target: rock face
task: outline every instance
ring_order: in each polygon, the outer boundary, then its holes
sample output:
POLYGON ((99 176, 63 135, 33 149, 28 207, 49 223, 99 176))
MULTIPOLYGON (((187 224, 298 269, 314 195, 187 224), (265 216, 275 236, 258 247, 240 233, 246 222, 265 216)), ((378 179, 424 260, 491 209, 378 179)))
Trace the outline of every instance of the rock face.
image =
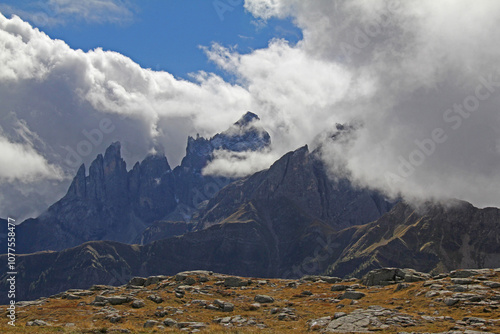
POLYGON ((259 247, 258 255, 265 250, 269 268, 274 268, 270 275, 275 276, 294 263, 298 253, 305 250, 293 246, 297 238, 303 240, 304 233, 311 237, 310 229, 319 230, 330 227, 337 230, 354 225, 363 224, 376 219, 389 210, 392 205, 377 193, 354 188, 347 179, 332 181, 328 176, 323 165, 314 153, 309 152, 307 146, 287 154, 276 162, 270 169, 233 183, 221 190, 231 179, 203 175, 202 171, 217 150, 244 151, 265 150, 270 144, 270 135, 258 126, 258 116, 249 112, 227 130, 209 139, 201 138, 189 138, 185 157, 180 165, 172 171, 165 156, 161 153, 150 155, 127 172, 126 165, 120 154, 120 143, 113 144, 92 162, 87 175, 85 165, 81 166, 66 195, 38 218, 25 221, 20 225, 17 250, 20 254, 44 250, 60 250, 94 240, 108 240, 129 243, 147 243, 184 234, 191 231, 202 230, 225 222, 240 223, 241 231, 248 229, 242 223, 256 224, 258 237, 248 244, 249 249, 259 247), (285 266, 275 265, 284 261, 289 261, 285 266))
POLYGON ((181 164, 181 167, 188 168, 192 168, 200 172, 212 158, 211 153, 217 150, 224 150, 236 152, 251 151, 258 151, 267 148, 271 143, 270 135, 262 128, 258 126, 259 117, 255 113, 247 112, 242 118, 235 123, 227 130, 209 139, 198 137, 197 138, 189 137, 186 151, 186 155, 181 164))
MULTIPOLYGON (((217 178, 203 175, 201 170, 212 158, 213 151, 221 149, 234 151, 259 150, 266 148, 270 143, 270 135, 258 125, 258 116, 249 112, 227 130, 208 140, 200 137, 196 139, 189 138, 185 157, 180 165, 173 171, 163 153, 151 154, 128 171, 120 152, 120 142, 113 143, 106 151, 104 156, 100 154, 91 164, 87 176, 85 165, 80 167, 70 186, 66 195, 37 219, 29 219, 18 226, 17 253, 27 253, 44 250, 60 250, 78 245, 90 240, 108 240, 128 243, 139 242, 151 242, 158 239, 181 235, 193 229, 187 222, 200 203, 209 199, 231 180, 221 177, 217 178)), ((2 249, 6 239, 1 238, 0 243, 2 249)))
POLYGON ((186 155, 179 166, 174 169, 175 181, 177 191, 176 193, 179 200, 183 205, 180 215, 193 212, 201 202, 208 200, 221 189, 233 180, 222 177, 207 176, 202 174, 203 168, 212 160, 214 151, 223 150, 236 152, 249 151, 258 151, 263 150, 269 147, 271 143, 270 135, 258 124, 259 118, 255 113, 247 112, 242 118, 235 123, 227 130, 209 139, 197 136, 197 138, 189 137, 186 151, 186 155))
MULTIPOLYGON (((394 283, 418 281, 429 277, 419 272, 441 272, 461 268, 500 267, 500 225, 500 210, 494 208, 478 209, 465 202, 457 202, 445 206, 428 204, 418 210, 405 203, 400 203, 376 221, 362 225, 340 228, 366 218, 366 212, 360 215, 353 209, 362 206, 380 208, 377 195, 339 185, 343 181, 326 183, 326 176, 312 154, 305 147, 281 157, 270 169, 233 183, 223 189, 200 210, 197 227, 181 236, 158 240, 142 246, 105 241, 91 242, 59 252, 49 252, 18 256, 18 267, 23 269, 23 280, 17 281, 20 298, 32 298, 57 292, 65 288, 86 288, 93 284, 116 284, 132 277, 168 274, 189 270, 205 270, 256 277, 275 277, 292 278, 325 273, 330 276, 343 277, 347 275, 360 277, 372 270, 384 267, 416 269, 386 269, 373 272, 365 277, 367 285, 381 285, 394 283), (335 215, 332 207, 339 208, 340 214, 335 215)), ((88 218, 81 198, 106 197, 106 188, 93 186, 91 180, 101 177, 96 166, 83 182, 82 172, 77 177, 64 201, 75 200, 74 211, 67 213, 88 218)), ((102 158, 102 179, 111 178, 103 184, 123 184, 114 176, 123 174, 120 160, 116 155, 117 150, 112 150, 110 158, 102 158)), ((475 275, 476 271, 460 271, 452 275, 458 290, 471 275, 475 275)), ((124 209, 124 200, 112 198, 110 203, 124 209)), ((63 223, 43 226, 49 230, 58 232, 63 223)), ((98 208, 108 214, 121 214, 110 207, 98 208)), ((153 202, 143 203, 131 201, 139 206, 160 207, 153 202)), ((86 226, 77 226, 84 233, 89 233, 86 226)), ((151 160, 155 166, 161 165, 156 158, 151 160)), ((48 232, 41 229, 40 235, 45 237, 48 232)), ((163 177, 169 178, 168 167, 163 177)), ((130 212, 137 206, 128 205, 130 212)), ((154 190, 142 190, 144 194, 154 190)), ((6 262, 5 255, 0 260, 6 262)))
MULTIPOLYGON (((299 211, 302 216, 310 217, 309 220, 317 220, 323 222, 336 230, 355 225, 365 224, 377 219, 383 214, 390 210, 392 204, 388 202, 378 193, 355 188, 348 180, 344 179, 333 181, 329 178, 325 169, 319 158, 314 153, 310 153, 306 145, 298 150, 288 153, 272 165, 269 169, 255 174, 245 179, 234 182, 217 193, 208 203, 207 207, 200 212, 200 219, 198 228, 205 228, 219 223, 233 214, 241 211, 248 207, 254 208, 261 217, 272 211, 299 211)), ((266 221, 266 226, 274 223, 266 221)), ((287 227, 293 229, 290 222, 287 227)), ((280 220, 279 215, 275 220, 280 220)))
POLYGON ((142 232, 140 236, 136 239, 136 243, 143 244, 147 244, 158 240, 165 239, 177 236, 180 236, 192 230, 194 226, 188 222, 182 221, 165 221, 162 220, 154 222, 142 232))
MULTIPOLYGON (((441 272, 462 267, 481 268, 487 263, 494 267, 500 267, 500 253, 496 241, 500 236, 497 225, 500 209, 478 209, 466 204, 450 207, 432 207, 428 211, 418 213, 407 204, 402 203, 375 222, 338 231, 297 211, 288 212, 289 216, 277 209, 273 213, 286 218, 287 226, 273 232, 270 227, 259 222, 255 207, 250 207, 218 224, 178 237, 156 241, 142 246, 103 241, 91 242, 59 252, 46 252, 17 256, 17 267, 22 269, 23 279, 16 282, 20 300, 50 295, 71 288, 87 288, 93 284, 126 284, 134 276, 143 277, 198 269, 256 277, 302 277, 306 274, 314 275, 323 272, 333 263, 328 272, 339 277, 350 275, 360 276, 387 263, 391 266, 409 267, 415 264, 416 270, 388 268, 373 271, 364 277, 364 282, 370 286, 404 282, 409 283, 427 279, 429 275, 418 272, 430 271, 441 272), (468 243, 465 249, 459 244, 460 236, 469 234, 473 237, 483 236, 468 243), (477 262, 463 262, 465 259, 477 259, 477 262), (390 241, 395 235, 398 239, 397 243, 390 241), (429 249, 433 252, 431 257, 427 253, 429 249), (465 220, 470 226, 465 227, 465 220)), ((450 273, 450 281, 457 293, 448 297, 459 300, 467 297, 462 292, 466 291, 470 277, 483 271, 464 270, 450 273)), ((248 283, 239 279, 229 280, 227 284, 240 286, 248 283)), ((187 274, 179 275, 179 280, 186 280, 187 274)), ((0 280, 5 285, 7 276, 3 275, 0 280)), ((134 282, 144 284, 142 279, 136 278, 134 282)), ((6 256, 2 254, 0 261, 7 261, 6 256)))
POLYGON ((151 223, 173 211, 176 205, 172 171, 165 157, 158 155, 150 155, 139 164, 138 162, 131 171, 127 172, 125 163, 120 154, 120 143, 113 143, 106 151, 104 156, 100 155, 92 162, 87 177, 84 164, 80 167, 65 197, 53 205, 38 218, 25 221, 19 227, 18 252, 27 253, 42 250, 58 250, 74 246, 90 240, 112 240, 130 243, 151 223))
MULTIPOLYGON (((373 223, 351 229, 351 239, 340 256, 329 269, 328 273, 334 275, 343 275, 347 273, 360 276, 373 269, 385 267, 413 268, 418 271, 425 272, 440 272, 463 268, 473 268, 496 267, 500 266, 500 245, 498 241, 500 237, 500 210, 496 208, 479 209, 466 202, 455 201, 446 205, 428 204, 418 210, 405 203, 399 203, 389 212, 373 223)), ((393 276, 394 272, 389 272, 388 276, 393 276)))

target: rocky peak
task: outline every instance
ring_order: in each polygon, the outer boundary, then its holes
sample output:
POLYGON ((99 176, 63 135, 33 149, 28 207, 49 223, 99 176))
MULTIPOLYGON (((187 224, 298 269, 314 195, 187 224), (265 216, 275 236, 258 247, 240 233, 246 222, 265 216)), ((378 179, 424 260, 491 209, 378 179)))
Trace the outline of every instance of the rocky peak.
POLYGON ((217 134, 211 138, 207 139, 198 135, 194 138, 189 136, 186 151, 186 155, 182 161, 181 166, 184 167, 193 168, 198 171, 202 170, 212 158, 214 150, 226 150, 235 152, 252 151, 262 150, 270 146, 271 142, 269 133, 263 128, 256 123, 260 120, 258 116, 252 112, 248 112, 225 131, 217 134))
POLYGON ((210 139, 212 145, 215 150, 219 150, 220 149, 237 152, 248 151, 258 151, 269 147, 271 142, 269 133, 257 123, 260 119, 255 113, 248 112, 241 117, 238 121, 225 131, 219 134, 210 139))
POLYGON ((149 154, 140 164, 140 168, 142 172, 154 174, 160 176, 165 172, 172 171, 166 157, 161 154, 149 154))
POLYGON ((67 196, 71 197, 84 198, 86 197, 86 169, 84 164, 82 164, 79 168, 76 175, 73 180, 68 190, 67 195, 67 196))
POLYGON ((125 161, 121 158, 121 146, 119 142, 112 143, 106 150, 103 161, 104 188, 106 200, 114 206, 121 208, 125 207, 127 203, 128 178, 125 161))
POLYGON ((105 196, 104 185, 104 166, 103 157, 100 153, 96 158, 91 164, 89 168, 89 175, 86 179, 86 188, 87 192, 86 194, 86 198, 91 201, 100 201, 104 200, 105 196))
POLYGON ((334 228, 339 229, 350 226, 368 223, 378 218, 392 207, 381 195, 368 190, 355 188, 347 179, 339 179, 335 181, 329 178, 325 168, 315 154, 309 152, 308 146, 304 146, 286 154, 272 165, 268 170, 262 171, 238 182, 233 183, 224 188, 213 198, 208 202, 207 206, 201 213, 201 226, 206 227, 223 220, 236 211, 245 203, 251 203, 261 202, 269 211, 276 210, 289 211, 289 209, 279 208, 278 205, 288 205, 300 208, 307 215, 322 221, 334 228))
POLYGON ((175 208, 176 204, 174 190, 174 183, 169 164, 166 157, 161 153, 148 155, 141 163, 137 163, 129 173, 129 189, 130 203, 136 215, 147 222, 151 222, 157 219, 163 218, 175 208))
POLYGON ((188 141, 186 151, 186 155, 183 159, 181 163, 182 167, 192 168, 199 171, 204 167, 205 167, 210 158, 213 151, 213 148, 210 141, 198 135, 196 139, 190 136, 188 137, 188 141))
POLYGON ((249 126, 248 125, 253 122, 261 119, 256 114, 249 111, 241 117, 234 125, 241 127, 249 126))
POLYGON ((104 157, 105 162, 108 163, 114 160, 121 160, 121 143, 117 141, 118 142, 114 142, 106 149, 104 157))
POLYGON ((126 173, 126 165, 125 161, 121 158, 121 146, 120 142, 114 142, 106 149, 105 154, 103 159, 104 175, 110 175, 114 174, 122 176, 126 173))

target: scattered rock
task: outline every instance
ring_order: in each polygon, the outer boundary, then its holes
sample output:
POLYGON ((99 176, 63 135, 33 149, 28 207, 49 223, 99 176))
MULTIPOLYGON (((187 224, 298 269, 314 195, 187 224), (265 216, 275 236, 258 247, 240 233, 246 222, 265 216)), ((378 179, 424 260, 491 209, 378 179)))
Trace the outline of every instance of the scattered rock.
POLYGON ((50 325, 46 322, 45 321, 36 319, 37 320, 29 321, 25 324, 27 325, 25 326, 48 326, 50 325))
POLYGON ((348 333, 352 332, 363 333, 370 333, 370 328, 375 327, 379 328, 383 325, 376 315, 374 315, 375 311, 367 310, 355 310, 351 314, 345 315, 331 321, 326 328, 324 332, 341 332, 348 333))
POLYGON ((499 282, 489 281, 484 281, 481 283, 490 288, 500 288, 500 284, 499 282))
POLYGON ((183 282, 183 284, 189 285, 193 285, 196 284, 196 280, 192 277, 187 277, 183 282))
POLYGON ((278 320, 283 321, 293 321, 298 319, 298 317, 295 313, 295 309, 287 307, 284 308, 280 309, 279 310, 278 308, 276 313, 278 313, 277 318, 278 320))
POLYGON ((460 270, 455 270, 450 272, 449 276, 452 278, 466 278, 474 276, 479 275, 479 271, 471 269, 464 269, 460 270))
POLYGON ((410 284, 408 283, 398 283, 397 287, 395 288, 394 292, 397 292, 401 290, 406 289, 410 287, 410 284))
POLYGON ((249 305, 249 310, 253 311, 257 310, 261 308, 261 304, 256 302, 257 303, 253 303, 249 305))
POLYGON ((107 319, 112 323, 118 323, 122 321, 124 317, 118 314, 111 314, 107 316, 106 315, 106 319, 107 319))
POLYGON ((220 300, 214 300, 213 304, 218 307, 219 310, 225 312, 232 312, 234 309, 234 304, 232 304, 232 303, 220 300))
POLYGON ((482 296, 477 294, 471 293, 454 293, 451 297, 456 299, 472 301, 472 302, 476 302, 482 300, 483 298, 482 296))
POLYGON ((342 281, 342 279, 337 277, 326 276, 312 275, 306 275, 301 278, 301 280, 305 281, 309 281, 314 282, 322 281, 333 284, 333 283, 337 283, 342 281))
POLYGON ((451 282, 454 284, 463 285, 467 285, 472 284, 476 281, 475 280, 468 278, 451 278, 451 282))
POLYGON ((348 299, 357 300, 362 298, 366 296, 364 293, 357 291, 347 291, 339 298, 342 299, 348 299))
POLYGON ((146 278, 140 277, 134 277, 129 281, 128 285, 133 286, 144 286, 145 282, 146 282, 146 278))
POLYGON ((379 268, 381 269, 376 269, 369 272, 363 277, 362 281, 364 285, 370 286, 385 285, 394 284, 402 281, 407 282, 411 282, 424 281, 430 279, 431 277, 429 274, 418 272, 412 269, 385 268, 379 268))
POLYGON ((129 296, 108 296, 98 295, 91 304, 93 305, 100 306, 100 305, 108 303, 112 305, 119 305, 127 303, 129 303, 133 299, 129 296))
POLYGON ((131 305, 134 308, 141 308, 145 306, 145 304, 143 300, 137 299, 133 301, 131 305))
POLYGON ((249 284, 249 280, 245 280, 238 277, 237 277, 229 276, 231 277, 226 277, 224 281, 224 286, 229 287, 239 287, 246 286, 249 284))
POLYGON ((159 323, 158 321, 154 320, 148 320, 144 323, 143 327, 146 328, 152 328, 158 325, 159 323))
POLYGON ((238 326, 236 327, 249 326, 255 326, 260 328, 264 328, 265 326, 264 324, 260 323, 257 322, 256 319, 252 318, 248 319, 239 315, 234 315, 236 316, 229 317, 215 318, 213 321, 225 327, 231 327, 238 326))
POLYGON ((67 293, 62 296, 63 299, 73 300, 77 300, 83 298, 74 294, 68 293, 67 293))
POLYGON ((147 298, 152 301, 158 304, 162 303, 164 301, 162 297, 158 295, 154 294, 150 295, 147 298))
POLYGON ((343 312, 335 312, 334 315, 334 319, 337 319, 347 315, 347 313, 343 312))
POLYGON ((177 321, 174 320, 170 318, 167 318, 163 320, 163 324, 168 327, 172 327, 177 326, 177 321))
POLYGON ((459 301, 459 299, 448 297, 443 300, 446 305, 448 306, 452 306, 458 303, 459 301))
MULTIPOLYGON (((94 286, 92 290, 73 289, 34 301, 17 303, 16 306, 38 308, 45 303, 63 302, 54 299, 75 300, 98 293, 90 304, 83 301, 77 305, 93 305, 89 309, 96 309, 94 321, 104 318, 113 324, 140 320, 138 325, 156 331, 175 330, 192 333, 201 331, 209 325, 195 320, 202 308, 226 313, 212 320, 221 326, 235 329, 245 326, 256 326, 256 330, 266 328, 265 324, 250 316, 257 314, 270 320, 275 324, 279 321, 295 321, 304 316, 307 325, 302 330, 343 333, 352 332, 379 333, 392 332, 405 333, 400 329, 412 326, 419 326, 428 330, 436 322, 448 322, 450 330, 441 334, 455 334, 500 333, 500 319, 495 319, 500 307, 500 295, 498 273, 491 270, 472 270, 478 275, 470 275, 470 269, 431 277, 408 269, 383 268, 367 274, 362 281, 370 286, 361 285, 356 279, 344 280, 342 284, 326 285, 322 276, 306 276, 299 280, 252 280, 219 274, 198 273, 194 274, 180 273, 173 277, 157 276, 149 281, 161 283, 155 286, 143 287, 150 278, 134 277, 123 287, 94 286), (387 293, 388 308, 377 306, 351 311, 362 298, 369 299, 372 293, 381 298, 387 293), (484 315, 487 319, 469 316, 458 321, 445 315, 447 306, 472 312, 468 315, 484 315), (330 303, 332 311, 325 317, 310 319, 314 314, 313 309, 303 312, 303 306, 314 307, 314 302, 325 306, 330 303), (426 305, 415 315, 404 314, 405 306, 411 302, 413 295, 426 305), (287 292, 296 299, 288 300, 284 299, 273 305, 274 298, 268 295, 258 294, 252 300, 253 290, 268 291, 274 296, 280 296, 281 291, 287 292), (169 306, 164 307, 145 302, 146 298, 156 303, 165 302, 160 295, 165 294, 169 306), (389 295, 394 292, 410 288, 412 292, 407 295, 389 295), (140 319, 137 315, 143 314, 151 316, 154 312, 155 320, 140 319), (233 316, 234 309, 245 311, 259 311, 233 316), (111 306, 129 303, 130 309, 111 306), (295 295, 287 288, 299 288, 295 295), (131 310, 149 307, 141 313, 131 310), (173 319, 178 316, 187 321, 179 322, 173 319), (174 297, 184 298, 187 292, 189 298, 179 300, 174 297), (410 282, 423 280, 423 283, 414 284, 410 282), (384 286, 396 283, 394 288, 384 286), (340 303, 341 299, 347 299, 347 302, 340 303), (293 306, 302 311, 297 313, 293 306), (211 280, 210 285, 202 283, 211 280), (312 296, 308 298, 296 298, 303 296, 312 296), (349 310, 345 312, 333 312, 342 310, 349 310), (433 300, 425 300, 424 296, 433 300)), ((51 326, 42 320, 27 321, 26 326, 51 326)), ((59 320, 58 326, 75 328, 78 324, 59 320)), ((300 321, 292 326, 281 324, 290 327, 303 326, 300 321)), ((108 331, 121 331, 116 326, 108 331)), ((51 316, 50 321, 56 321, 51 316)))
POLYGON ((202 322, 179 322, 178 324, 177 322, 177 327, 183 329, 183 328, 198 329, 202 329, 208 326, 206 324, 202 322))
POLYGON ((266 295, 256 295, 254 299, 254 301, 262 304, 268 303, 272 303, 274 302, 274 298, 270 296, 266 295))
POLYGON ((146 287, 150 285, 159 283, 159 282, 164 280, 168 278, 167 276, 159 275, 158 276, 154 276, 148 277, 144 283, 144 287, 145 285, 146 287))

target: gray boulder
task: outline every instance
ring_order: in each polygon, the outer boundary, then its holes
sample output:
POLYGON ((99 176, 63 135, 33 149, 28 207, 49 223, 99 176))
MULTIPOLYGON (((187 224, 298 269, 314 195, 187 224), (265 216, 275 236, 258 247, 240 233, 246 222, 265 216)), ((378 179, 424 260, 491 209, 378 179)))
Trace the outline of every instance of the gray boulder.
POLYGON ((319 275, 306 275, 301 278, 301 280, 308 281, 316 282, 321 280, 328 283, 334 284, 342 281, 342 279, 338 277, 327 276, 319 275))
POLYGON ((478 275, 481 273, 477 270, 471 269, 463 269, 461 270, 457 270, 451 271, 449 276, 452 278, 466 278, 478 275))
POLYGON ((177 326, 177 321, 174 320, 170 318, 167 318, 163 320, 163 324, 168 327, 172 327, 177 326))
POLYGON ((158 283, 159 282, 168 278, 167 276, 160 275, 158 276, 154 276, 148 277, 144 284, 144 286, 147 286, 158 283))
POLYGON ((234 277, 230 276, 232 277, 226 277, 224 281, 224 286, 229 287, 238 287, 247 286, 249 283, 249 281, 245 279, 242 279, 238 277, 234 277))
POLYGON ((161 296, 154 294, 150 295, 147 298, 152 301, 158 304, 159 304, 163 302, 163 298, 161 296))
POLYGON ((348 299, 357 300, 362 298, 366 296, 364 293, 357 291, 347 291, 339 298, 342 299, 348 299))
POLYGON ((133 286, 144 286, 145 282, 146 282, 146 278, 140 277, 134 277, 129 281, 128 285, 133 286))
POLYGON ((444 303, 448 306, 452 306, 458 303, 459 301, 459 300, 455 298, 448 297, 444 299, 444 303))
POLYGON ((28 321, 26 324, 26 326, 48 326, 50 325, 46 322, 42 320, 40 320, 36 319, 38 320, 28 321))
POLYGON ((158 321, 154 320, 148 320, 144 323, 143 327, 146 328, 152 328, 158 325, 159 323, 158 321))
POLYGON ((403 281, 406 282, 415 282, 427 280, 431 278, 431 275, 429 274, 418 272, 412 269, 386 268, 379 268, 381 269, 376 269, 369 272, 364 276, 362 280, 363 284, 369 286, 386 285, 398 283, 403 281))
POLYGON ((272 303, 274 302, 274 298, 270 296, 264 295, 256 295, 254 299, 255 302, 263 304, 268 303, 272 303))
POLYGON ((220 300, 214 300, 213 304, 215 304, 219 309, 220 310, 224 312, 232 312, 234 309, 234 304, 232 304, 232 303, 220 300))
POLYGON ((142 300, 136 299, 138 300, 134 300, 131 305, 132 305, 133 308, 141 308, 145 306, 145 304, 143 300, 142 300))

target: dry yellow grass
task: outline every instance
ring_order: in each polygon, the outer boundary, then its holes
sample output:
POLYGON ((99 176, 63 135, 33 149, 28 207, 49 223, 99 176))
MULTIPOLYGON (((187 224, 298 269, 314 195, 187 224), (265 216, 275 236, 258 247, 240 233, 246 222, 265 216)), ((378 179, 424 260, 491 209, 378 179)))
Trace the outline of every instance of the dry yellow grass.
MULTIPOLYGON (((307 331, 309 320, 330 316, 339 311, 349 313, 357 309, 365 309, 370 306, 376 305, 395 310, 418 319, 421 324, 405 328, 399 327, 390 327, 382 333, 396 333, 401 331, 416 332, 439 332, 451 330, 456 323, 448 321, 425 322, 420 316, 449 316, 458 321, 466 317, 479 317, 485 319, 500 319, 500 311, 494 306, 485 310, 485 306, 475 305, 464 306, 462 302, 450 307, 441 302, 436 302, 424 295, 429 288, 423 286, 423 282, 410 283, 408 288, 395 292, 395 285, 383 287, 365 287, 361 285, 357 290, 363 292, 367 295, 354 304, 348 299, 332 302, 331 299, 339 298, 342 292, 331 292, 331 284, 323 282, 305 282, 294 288, 288 286, 289 281, 277 279, 269 279, 265 285, 258 285, 255 278, 250 286, 242 288, 229 288, 219 285, 214 285, 214 280, 193 285, 208 288, 212 291, 210 296, 187 292, 182 299, 176 297, 173 291, 176 286, 164 286, 167 282, 176 283, 172 277, 168 281, 147 287, 149 291, 139 291, 135 297, 144 300, 146 307, 135 309, 129 303, 113 306, 121 314, 126 314, 123 322, 112 323, 102 315, 96 315, 102 308, 90 304, 101 291, 95 291, 94 295, 75 300, 52 298, 42 305, 17 307, 16 327, 9 326, 6 316, 0 325, 0 333, 119 333, 119 330, 128 330, 133 333, 155 333, 159 332, 182 333, 176 328, 143 328, 146 320, 162 320, 168 317, 180 322, 189 321, 204 322, 210 325, 201 333, 303 333, 307 331), (248 318, 255 318, 258 323, 264 323, 268 328, 262 329, 253 327, 227 328, 213 322, 214 318, 238 315, 248 318), (190 301, 202 299, 212 302, 215 298, 233 303, 235 307, 233 312, 226 313, 205 308, 190 301), (270 308, 294 307, 297 320, 282 321, 278 319, 277 314, 270 314, 270 308), (256 294, 264 294, 276 298, 273 304, 262 304, 260 309, 252 311, 250 307, 256 294), (159 317, 154 315, 158 306, 180 308, 184 313, 159 317), (39 319, 50 323, 49 327, 27 327, 26 322, 39 319), (161 296, 164 300, 161 304, 157 304, 147 298, 152 292, 161 296), (313 295, 302 295, 305 290, 310 291, 313 295), (75 327, 66 327, 67 323, 73 323, 75 327)), ((486 331, 500 334, 500 322, 486 327, 486 331)), ((120 287, 112 295, 126 294, 133 290, 120 287)), ((490 280, 500 282, 500 274, 496 273, 490 280)), ((352 286, 360 282, 338 283, 352 286)), ((498 289, 491 289, 487 294, 492 295, 498 289)), ((6 307, 2 306, 0 310, 6 314, 6 307)))

